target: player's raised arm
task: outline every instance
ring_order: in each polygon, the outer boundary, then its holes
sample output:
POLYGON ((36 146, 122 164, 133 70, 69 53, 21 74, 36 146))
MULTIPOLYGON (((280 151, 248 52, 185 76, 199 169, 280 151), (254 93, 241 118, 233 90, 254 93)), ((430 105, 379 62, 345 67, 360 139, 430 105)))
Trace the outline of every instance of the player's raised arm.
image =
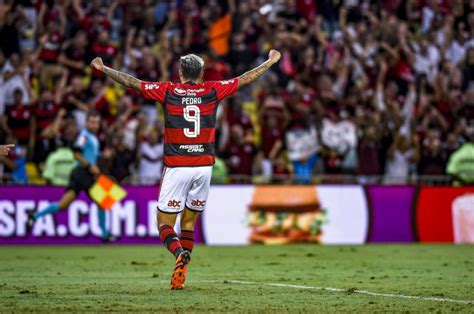
POLYGON ((272 49, 269 53, 268 60, 263 63, 257 67, 239 76, 238 84, 239 89, 240 88, 247 85, 256 80, 268 70, 272 65, 277 63, 279 60, 281 56, 280 52, 272 49))
POLYGON ((101 58, 97 57, 92 60, 91 65, 94 68, 105 73, 109 77, 118 83, 126 87, 135 89, 139 91, 141 90, 141 85, 142 81, 126 73, 115 70, 104 65, 101 58))

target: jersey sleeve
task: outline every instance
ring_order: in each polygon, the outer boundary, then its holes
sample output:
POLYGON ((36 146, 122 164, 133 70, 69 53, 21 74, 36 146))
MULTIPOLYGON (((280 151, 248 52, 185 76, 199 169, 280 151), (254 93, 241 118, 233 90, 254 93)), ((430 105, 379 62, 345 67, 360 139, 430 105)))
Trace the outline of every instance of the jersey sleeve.
POLYGON ((214 88, 216 91, 218 101, 220 101, 226 97, 235 94, 238 88, 238 83, 239 79, 237 78, 233 78, 233 79, 218 81, 210 81, 205 83, 210 87, 214 88))
POLYGON ((147 99, 159 101, 161 103, 163 103, 165 98, 167 89, 169 85, 169 82, 142 82, 141 85, 141 92, 143 96, 147 99))

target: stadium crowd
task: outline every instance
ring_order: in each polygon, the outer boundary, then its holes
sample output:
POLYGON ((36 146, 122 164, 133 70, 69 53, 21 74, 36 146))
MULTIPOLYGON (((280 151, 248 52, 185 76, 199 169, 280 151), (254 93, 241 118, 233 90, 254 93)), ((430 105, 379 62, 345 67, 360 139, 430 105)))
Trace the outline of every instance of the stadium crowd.
POLYGON ((0 159, 4 181, 19 183, 43 183, 64 184, 75 159, 68 145, 84 125, 87 111, 93 109, 100 112, 103 119, 100 137, 102 147, 101 170, 123 182, 154 184, 159 181, 162 167, 163 119, 159 104, 144 100, 136 91, 124 89, 88 66, 93 57, 100 56, 105 64, 147 81, 179 80, 177 71, 180 55, 196 52, 206 60, 204 80, 219 80, 238 76, 265 58, 270 47, 282 52, 281 62, 256 83, 219 106, 216 148, 218 157, 214 175, 215 182, 248 182, 251 174, 266 182, 310 182, 322 174, 355 174, 360 182, 373 182, 378 174, 385 183, 403 183, 415 175, 442 175, 450 172, 460 183, 468 183, 474 176, 474 154, 474 1, 450 0, 333 1, 325 0, 224 0, 179 0, 175 1, 131 0, 15 0, 2 0, 0 4, 0 142, 17 144, 11 155, 0 159))

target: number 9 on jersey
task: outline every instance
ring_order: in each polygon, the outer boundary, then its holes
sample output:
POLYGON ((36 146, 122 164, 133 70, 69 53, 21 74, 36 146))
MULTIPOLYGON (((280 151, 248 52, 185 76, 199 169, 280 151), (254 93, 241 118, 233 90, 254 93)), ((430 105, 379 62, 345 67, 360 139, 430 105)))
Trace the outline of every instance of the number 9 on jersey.
POLYGON ((193 105, 189 105, 184 108, 184 118, 186 121, 194 123, 194 127, 192 130, 189 128, 185 128, 184 130, 184 134, 186 137, 193 138, 198 137, 200 133, 200 110, 198 106, 193 105))

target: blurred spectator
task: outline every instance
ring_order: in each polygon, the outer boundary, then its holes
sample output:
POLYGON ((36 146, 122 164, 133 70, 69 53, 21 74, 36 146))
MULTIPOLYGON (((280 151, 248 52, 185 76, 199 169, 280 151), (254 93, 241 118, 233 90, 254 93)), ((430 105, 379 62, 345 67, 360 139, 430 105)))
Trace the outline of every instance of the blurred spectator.
POLYGON ((454 185, 470 185, 474 184, 474 131, 471 129, 471 135, 470 141, 464 144, 457 150, 452 154, 449 160, 446 171, 448 174, 452 176, 454 185))
POLYGON ((257 153, 255 145, 247 140, 244 135, 244 128, 238 124, 234 124, 231 128, 230 133, 230 142, 226 150, 225 154, 227 161, 228 170, 230 175, 235 175, 235 179, 231 180, 234 182, 249 182, 249 178, 253 173, 253 168, 254 164, 258 164, 258 162, 253 163, 257 153))
POLYGON ((40 37, 39 56, 39 60, 43 62, 39 78, 40 85, 44 88, 49 88, 51 83, 50 80, 61 73, 62 67, 58 63, 58 57, 60 53, 61 46, 64 40, 63 33, 65 26, 65 22, 61 23, 64 25, 59 25, 56 21, 52 20, 47 23, 45 34, 40 37))
MULTIPOLYGON (((210 4, 207 14, 209 14, 210 22, 208 34, 209 40, 209 46, 212 52, 217 56, 224 56, 228 54, 229 50, 229 37, 232 30, 232 17, 230 13, 233 13, 234 9, 232 7, 231 11, 226 13, 220 5, 216 4, 210 4)), ((234 3, 234 0, 229 2, 234 3)))
POLYGON ((46 181, 52 185, 65 186, 68 184, 70 174, 75 166, 76 162, 73 151, 71 149, 66 143, 60 143, 65 146, 59 146, 56 150, 49 154, 46 160, 43 172, 43 177, 48 180, 46 181))
MULTIPOLYGON (((358 174, 364 176, 374 176, 382 172, 382 166, 380 162, 380 155, 381 145, 380 141, 381 137, 376 126, 374 125, 370 125, 365 128, 364 132, 358 146, 358 157, 359 163, 358 170, 358 174)), ((374 183, 374 180, 362 179, 361 183, 374 183)))
MULTIPOLYGON (((117 53, 117 47, 111 43, 109 37, 109 33, 104 30, 99 33, 97 37, 97 41, 92 44, 90 53, 94 56, 103 58, 104 65, 108 66, 112 66, 113 59, 117 53)), ((92 77, 101 79, 105 78, 105 74, 103 72, 92 69, 92 77)))
POLYGON ((388 158, 385 173, 385 183, 394 184, 402 184, 406 182, 410 173, 411 165, 419 160, 419 141, 418 136, 409 137, 409 134, 401 132, 395 136, 395 138, 388 152, 388 158))
POLYGON ((422 149, 418 173, 422 175, 440 175, 444 174, 444 166, 446 163, 446 157, 442 149, 441 142, 441 133, 437 130, 429 130, 427 135, 424 140, 422 144, 422 149))
POLYGON ((341 153, 334 149, 328 149, 323 151, 324 161, 324 167, 325 173, 332 175, 342 174, 343 166, 343 160, 345 157, 345 152, 341 152, 341 153))
POLYGON ((75 14, 78 21, 78 25, 77 26, 86 32, 89 38, 93 41, 98 37, 101 31, 109 31, 111 28, 111 22, 112 16, 118 4, 118 1, 111 1, 109 6, 107 9, 104 5, 104 1, 93 1, 89 3, 82 1, 73 0, 72 3, 72 8, 75 14))
POLYGON ((131 175, 131 168, 133 164, 135 157, 133 151, 132 151, 126 147, 124 137, 123 130, 121 132, 114 134, 113 140, 113 147, 105 150, 110 155, 106 156, 111 160, 109 167, 109 172, 114 178, 120 182, 127 178, 131 175))
POLYGON ((217 157, 216 156, 216 160, 214 166, 213 166, 211 183, 214 184, 221 184, 228 183, 228 174, 227 167, 225 163, 221 158, 217 157))
POLYGON ((33 99, 33 102, 31 106, 32 110, 32 123, 39 132, 35 132, 35 143, 36 143, 33 157, 33 161, 38 164, 44 162, 48 154, 53 151, 56 147, 55 139, 50 137, 45 137, 41 131, 46 129, 53 124, 57 117, 61 118, 64 117, 65 110, 61 108, 62 98, 68 74, 66 69, 62 69, 62 75, 57 84, 57 87, 54 92, 48 89, 44 89, 41 93, 38 99, 33 99))
POLYGON ((4 171, 10 178, 12 183, 17 184, 28 184, 28 178, 26 170, 27 151, 25 147, 19 143, 14 135, 7 136, 7 142, 16 145, 9 154, 8 156, 0 156, 0 163, 4 165, 4 171))
MULTIPOLYGON (((328 166, 333 169, 330 173, 341 173, 344 168, 346 173, 354 173, 357 166, 357 157, 356 153, 357 143, 356 126, 351 121, 339 118, 331 114, 332 118, 324 118, 322 122, 322 132, 321 136, 323 145, 330 150, 327 156, 332 160, 328 162, 326 159, 328 166), (340 162, 338 161, 340 157, 340 162)), ((341 111, 342 116, 347 115, 346 112, 341 111)))
POLYGON ((14 92, 14 99, 12 105, 7 106, 6 113, 3 117, 2 122, 2 127, 8 134, 12 134, 17 141, 26 148, 28 145, 30 153, 34 151, 34 139, 36 131, 36 126, 33 119, 32 105, 23 103, 23 95, 21 89, 16 89, 14 92))
POLYGON ((138 157, 139 163, 138 168, 139 182, 140 184, 149 185, 157 184, 161 178, 162 172, 163 148, 163 143, 160 138, 160 136, 156 130, 151 130, 147 135, 145 140, 141 143, 138 149, 138 157))
POLYGON ((78 125, 79 129, 85 128, 86 118, 87 112, 90 107, 87 101, 87 94, 85 93, 86 89, 82 80, 78 77, 74 77, 71 82, 65 90, 64 93, 63 107, 70 113, 74 116, 78 125))
POLYGON ((291 174, 290 168, 286 157, 281 153, 279 153, 276 157, 273 162, 272 175, 272 183, 289 183, 291 178, 290 176, 291 174))
POLYGON ((296 182, 301 183, 309 183, 311 180, 312 173, 318 158, 319 147, 316 128, 312 126, 307 125, 303 124, 290 124, 290 126, 286 133, 286 145, 288 149, 288 155, 289 159, 292 164, 296 182))
POLYGON ((445 142, 443 145, 443 149, 447 157, 448 156, 449 156, 461 146, 460 140, 458 136, 454 133, 449 133, 445 142))
POLYGON ((10 9, 6 11, 0 19, 0 45, 1 49, 8 59, 12 54, 20 52, 20 28, 26 21, 24 14, 25 13, 21 10, 21 6, 10 6, 10 9))
POLYGON ((15 101, 14 96, 15 91, 18 90, 21 92, 22 97, 21 102, 27 104, 30 102, 30 88, 28 80, 26 76, 27 66, 21 63, 22 62, 18 54, 14 54, 4 63, 2 71, 3 77, 3 82, 2 86, 4 101, 5 106, 13 105, 15 101))
POLYGON ((253 125, 248 113, 244 110, 243 105, 243 98, 237 94, 234 99, 230 99, 227 108, 227 115, 226 119, 230 129, 235 125, 238 125, 242 127, 244 132, 243 137, 248 141, 250 141, 254 133, 253 125))
MULTIPOLYGON (((463 65, 463 70, 462 74, 463 80, 462 89, 465 90, 469 88, 473 89, 474 81, 474 47, 470 47, 466 54, 465 62, 463 65)), ((474 16, 474 15, 472 13, 470 14, 474 16)))
POLYGON ((101 80, 97 79, 91 83, 90 90, 90 96, 88 100, 92 108, 93 108, 100 113, 104 121, 109 125, 113 123, 114 117, 112 114, 111 106, 105 95, 105 85, 101 80))
POLYGON ((268 180, 272 179, 273 174, 274 164, 277 158, 280 154, 283 148, 284 142, 284 126, 278 123, 278 118, 274 115, 268 115, 262 120, 261 141, 261 154, 263 155, 261 159, 261 167, 263 176, 268 180))
POLYGON ((58 61, 68 69, 70 77, 83 76, 85 73, 86 57, 88 42, 87 34, 83 31, 78 31, 75 36, 63 45, 61 52, 58 57, 58 61))

